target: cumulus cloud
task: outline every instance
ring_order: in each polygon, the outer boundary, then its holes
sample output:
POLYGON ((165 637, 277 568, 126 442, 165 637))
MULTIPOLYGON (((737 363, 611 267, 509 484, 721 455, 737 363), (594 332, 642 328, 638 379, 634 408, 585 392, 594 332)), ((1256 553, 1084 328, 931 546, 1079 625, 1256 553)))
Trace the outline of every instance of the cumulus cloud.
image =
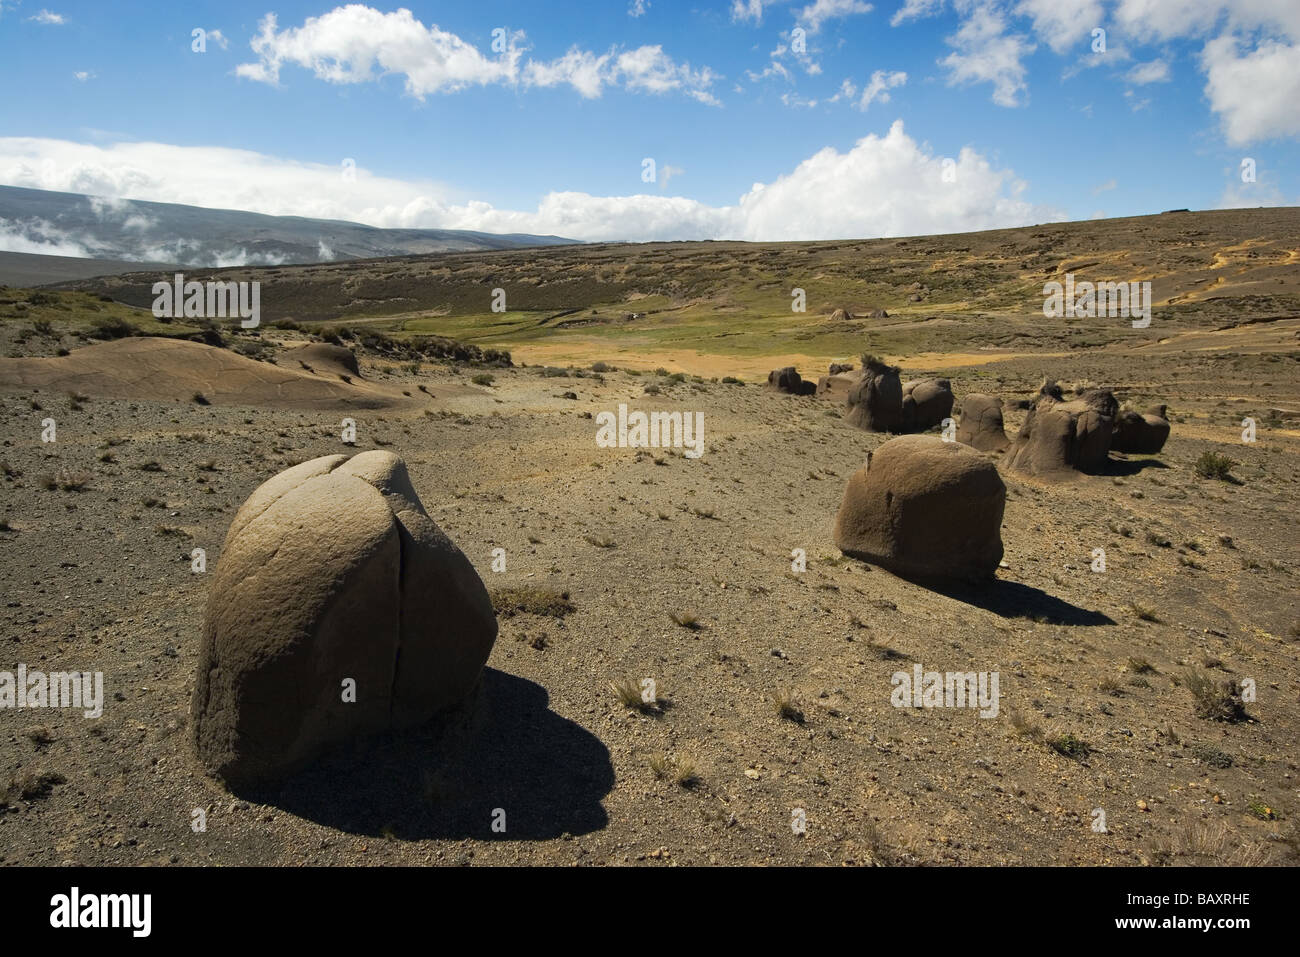
POLYGON ((1020 105, 1020 95, 1028 90, 1025 81, 1027 69, 1022 61, 1037 48, 1024 35, 1007 33, 1006 17, 992 0, 961 0, 958 7, 968 14, 956 34, 945 40, 955 51, 938 62, 949 69, 948 85, 962 85, 987 82, 994 85, 993 102, 1002 106, 1012 107, 1020 105))
POLYGON ((628 9, 628 15, 634 18, 638 18, 646 14, 650 6, 649 0, 631 0, 628 9))
POLYGON ((1201 63, 1207 77, 1206 94, 1212 110, 1219 114, 1225 138, 1230 145, 1239 145, 1279 137, 1300 135, 1300 46, 1272 40, 1261 41, 1253 51, 1241 55, 1239 39, 1226 35, 1207 42, 1201 56, 1201 63))
MULTIPOLYGON (((1033 205, 1021 198, 1026 186, 1009 170, 995 169, 983 155, 966 147, 955 161, 956 181, 944 181, 943 161, 907 135, 900 120, 884 135, 864 136, 848 151, 824 148, 772 183, 756 183, 732 206, 710 206, 685 197, 660 195, 596 196, 580 192, 549 192, 534 210, 502 210, 485 201, 453 202, 437 184, 377 177, 358 166, 351 181, 343 178, 338 167, 305 163, 220 147, 185 147, 156 143, 80 144, 57 140, 0 138, 0 183, 136 199, 360 222, 380 227, 444 228, 560 235, 588 241, 722 239, 803 240, 932 233, 1014 226, 1065 218, 1059 211, 1033 205)), ((154 259, 177 262, 185 250, 162 247, 150 251, 154 259)), ((57 237, 27 231, 28 241, 54 243, 57 237)), ((231 265, 241 252, 233 249, 221 257, 231 265)))
POLYGON ((47 25, 62 25, 67 22, 66 18, 61 14, 50 11, 47 9, 43 9, 36 14, 26 19, 30 22, 34 22, 47 25))
POLYGON ((278 84, 286 64, 309 69, 317 79, 336 84, 370 83, 385 75, 403 76, 406 93, 421 100, 431 94, 455 92, 469 87, 502 84, 546 87, 569 84, 583 97, 598 98, 606 86, 620 86, 632 91, 654 93, 677 91, 708 105, 720 105, 709 89, 719 77, 707 67, 692 69, 689 63, 677 63, 657 45, 622 51, 616 48, 602 54, 574 47, 554 61, 524 60, 523 31, 494 33, 495 56, 487 56, 457 35, 433 25, 427 27, 405 8, 388 14, 361 4, 350 4, 305 20, 301 26, 280 29, 275 13, 266 14, 250 44, 258 60, 236 66, 236 75, 259 83, 278 84))

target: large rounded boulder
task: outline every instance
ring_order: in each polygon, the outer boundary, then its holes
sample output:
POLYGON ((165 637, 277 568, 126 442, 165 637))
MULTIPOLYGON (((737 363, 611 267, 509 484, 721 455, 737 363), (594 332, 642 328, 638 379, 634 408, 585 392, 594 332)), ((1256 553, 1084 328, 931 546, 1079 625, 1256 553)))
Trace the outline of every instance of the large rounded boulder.
POLYGON ((954 403, 954 397, 949 379, 931 378, 904 383, 902 387, 901 432, 921 432, 940 425, 944 419, 950 417, 954 403))
POLYGON ((400 458, 382 450, 352 456, 334 455, 310 460, 272 477, 252 493, 234 517, 210 585, 201 652, 191 706, 194 738, 203 766, 235 787, 276 779, 300 769, 334 743, 420 724, 465 698, 475 686, 497 635, 496 619, 484 585, 469 560, 426 514, 400 458))
POLYGON ((1010 443, 1006 435, 1003 414, 1003 404, 1000 398, 984 394, 972 393, 963 397, 959 422, 956 435, 957 441, 981 451, 1005 451, 1010 443))
POLYGON ((845 554, 882 567, 902 577, 920 580, 979 580, 993 576, 1004 554, 1000 533, 1007 488, 990 460, 971 448, 932 436, 911 435, 890 439, 874 451, 848 481, 834 527, 834 543, 845 554))
POLYGON ((1049 381, 1044 384, 1009 452, 1008 463, 1010 467, 1030 475, 1053 480, 1075 476, 1079 472, 1096 472, 1108 462, 1118 405, 1110 390, 1092 389, 1073 400, 1064 401, 1059 386, 1049 381))
POLYGON ((902 402, 903 398, 900 370, 873 358, 866 357, 858 380, 850 387, 846 401, 849 410, 845 418, 850 424, 867 431, 896 433, 902 431, 902 402))
POLYGON ((1136 454, 1154 454, 1160 452, 1168 438, 1171 427, 1166 414, 1166 407, 1161 405, 1144 414, 1129 410, 1121 411, 1116 418, 1111 448, 1118 452, 1136 454))

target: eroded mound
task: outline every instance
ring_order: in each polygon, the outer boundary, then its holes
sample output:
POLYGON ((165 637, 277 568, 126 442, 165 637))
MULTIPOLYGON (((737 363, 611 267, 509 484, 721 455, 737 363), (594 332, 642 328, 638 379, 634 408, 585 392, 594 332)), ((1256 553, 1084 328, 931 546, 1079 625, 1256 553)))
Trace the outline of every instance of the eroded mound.
POLYGON ((381 408, 411 404, 411 400, 392 390, 374 384, 345 382, 341 379, 307 372, 296 363, 278 366, 201 343, 152 337, 134 337, 86 346, 61 357, 0 359, 0 389, 75 392, 88 396, 188 403, 200 396, 212 404, 264 407, 317 408, 381 408))

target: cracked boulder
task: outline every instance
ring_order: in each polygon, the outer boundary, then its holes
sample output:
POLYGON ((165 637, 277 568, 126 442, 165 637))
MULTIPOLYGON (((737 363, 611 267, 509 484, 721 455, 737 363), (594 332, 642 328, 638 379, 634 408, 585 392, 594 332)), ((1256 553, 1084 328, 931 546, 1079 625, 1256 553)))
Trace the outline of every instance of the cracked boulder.
POLYGON ((464 699, 476 684, 497 635, 496 618, 485 588, 470 561, 426 514, 400 458, 383 450, 317 458, 280 472, 255 490, 235 515, 210 584, 202 646, 191 707, 194 740, 203 766, 232 786, 246 786, 280 778, 304 767, 331 745, 383 731, 416 726, 464 699))
POLYGON ((1005 433, 1003 413, 1003 402, 1000 398, 984 394, 972 393, 963 397, 956 437, 957 441, 981 451, 1005 451, 1010 443, 1005 433))
POLYGON ((941 378, 931 378, 904 383, 902 387, 901 432, 923 432, 940 425, 951 415, 954 403, 950 380, 941 378))

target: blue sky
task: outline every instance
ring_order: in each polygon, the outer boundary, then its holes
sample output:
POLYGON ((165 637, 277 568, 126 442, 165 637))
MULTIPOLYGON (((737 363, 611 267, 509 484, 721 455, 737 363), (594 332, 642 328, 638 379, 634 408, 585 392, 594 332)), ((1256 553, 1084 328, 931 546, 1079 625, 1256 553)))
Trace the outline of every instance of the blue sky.
POLYGON ((351 219, 383 226, 425 226, 556 233, 583 239, 806 239, 911 234, 1218 206, 1300 204, 1300 4, 1292 0, 749 0, 367 4, 225 0, 210 3, 0 1, 0 183, 142 199, 351 219), (1242 159, 1255 161, 1256 182, 1242 182, 1242 159), (192 50, 195 28, 206 30, 206 52, 192 50), (1094 52, 1094 27, 1105 30, 1105 52, 1094 52), (656 181, 642 180, 646 158, 655 160, 656 181))

